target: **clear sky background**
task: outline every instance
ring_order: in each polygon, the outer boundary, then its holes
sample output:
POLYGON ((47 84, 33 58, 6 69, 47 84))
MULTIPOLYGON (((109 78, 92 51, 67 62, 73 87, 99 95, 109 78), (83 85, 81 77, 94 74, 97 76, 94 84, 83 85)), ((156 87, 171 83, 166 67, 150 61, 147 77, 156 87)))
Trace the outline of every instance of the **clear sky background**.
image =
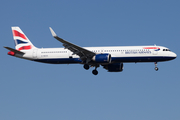
POLYGON ((124 72, 116 73, 110 73, 102 68, 98 68, 99 73, 96 77, 92 73, 92 68, 89 70, 84 70, 82 65, 54 65, 34 62, 13 57, 7 55, 8 50, 4 49, 3 46, 8 46, 14 48, 14 41, 12 35, 11 26, 19 26, 35 46, 40 48, 55 47, 63 47, 61 43, 52 37, 49 27, 53 28, 57 35, 71 42, 83 47, 90 46, 112 46, 159 45, 167 47, 180 56, 180 0, 122 0, 92 0, 88 1, 84 0, 31 0, 27 1, 23 0, 1 0, 0 5, 0 46, 1 59, 0 66, 0 120, 121 120, 180 120, 180 69, 179 56, 174 60, 166 62, 158 63, 159 70, 157 73, 154 69, 154 63, 124 63, 124 72))

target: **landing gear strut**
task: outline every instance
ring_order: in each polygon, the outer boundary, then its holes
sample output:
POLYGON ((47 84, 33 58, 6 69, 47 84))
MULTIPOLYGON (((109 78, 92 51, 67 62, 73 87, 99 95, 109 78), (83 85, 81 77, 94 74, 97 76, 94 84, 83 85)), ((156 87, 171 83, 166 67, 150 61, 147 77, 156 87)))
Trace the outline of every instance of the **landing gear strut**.
POLYGON ((157 62, 154 62, 155 66, 155 70, 158 71, 157 62))
POLYGON ((91 72, 95 75, 97 75, 98 74, 97 67, 99 67, 99 65, 96 65, 94 70, 91 72))

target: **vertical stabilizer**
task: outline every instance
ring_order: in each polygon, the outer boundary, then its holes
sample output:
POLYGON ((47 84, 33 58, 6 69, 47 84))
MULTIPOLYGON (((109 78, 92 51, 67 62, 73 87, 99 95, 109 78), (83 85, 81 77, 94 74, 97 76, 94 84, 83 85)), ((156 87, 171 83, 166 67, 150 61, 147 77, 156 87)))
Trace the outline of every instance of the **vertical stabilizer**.
POLYGON ((12 27, 13 39, 14 37, 15 45, 15 49, 19 51, 24 50, 32 50, 30 49, 36 48, 30 41, 27 37, 22 31, 19 27, 12 27))

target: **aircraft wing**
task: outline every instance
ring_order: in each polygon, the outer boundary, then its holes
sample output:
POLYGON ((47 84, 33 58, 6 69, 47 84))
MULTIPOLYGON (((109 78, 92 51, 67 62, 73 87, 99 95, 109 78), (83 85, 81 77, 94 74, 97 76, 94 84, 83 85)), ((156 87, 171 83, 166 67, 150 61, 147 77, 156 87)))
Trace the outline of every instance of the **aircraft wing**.
POLYGON ((76 45, 65 40, 57 36, 56 34, 50 26, 50 30, 52 34, 52 36, 62 43, 64 44, 62 45, 66 48, 65 49, 71 50, 70 51, 74 53, 72 54, 75 54, 79 56, 81 57, 79 58, 83 61, 90 59, 95 55, 97 55, 95 53, 86 49, 76 45))

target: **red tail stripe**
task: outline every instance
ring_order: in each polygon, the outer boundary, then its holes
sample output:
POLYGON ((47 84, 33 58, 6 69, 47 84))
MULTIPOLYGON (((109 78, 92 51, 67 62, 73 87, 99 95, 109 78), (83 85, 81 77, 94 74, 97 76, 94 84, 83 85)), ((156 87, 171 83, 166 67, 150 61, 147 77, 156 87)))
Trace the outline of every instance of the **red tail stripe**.
POLYGON ((27 39, 24 34, 21 33, 15 30, 13 30, 13 36, 21 37, 22 38, 26 40, 27 40, 27 39))
POLYGON ((28 50, 32 48, 32 46, 30 44, 29 46, 25 46, 21 47, 18 49, 19 51, 22 50, 28 50))

